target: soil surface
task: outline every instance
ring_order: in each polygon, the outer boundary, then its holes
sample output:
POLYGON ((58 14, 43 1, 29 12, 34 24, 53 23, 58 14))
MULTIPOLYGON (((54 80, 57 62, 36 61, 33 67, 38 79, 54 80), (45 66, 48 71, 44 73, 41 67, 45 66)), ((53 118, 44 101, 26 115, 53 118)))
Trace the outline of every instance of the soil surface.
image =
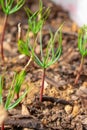
MULTIPOLYGON (((49 17, 46 22, 43 29, 43 38, 44 50, 46 45, 49 38, 49 29, 51 29, 53 33, 54 33, 63 22, 65 22, 62 31, 63 38, 62 45, 63 46, 62 50, 62 54, 60 58, 57 63, 53 65, 46 70, 45 85, 43 100, 41 103, 39 100, 39 95, 42 77, 42 69, 32 62, 31 63, 27 69, 27 73, 26 78, 22 86, 21 90, 20 95, 24 92, 27 84, 31 89, 27 96, 22 102, 21 106, 18 106, 14 109, 9 111, 7 119, 5 121, 5 129, 8 130, 26 130, 79 130, 87 130, 87 74, 86 67, 87 63, 87 59, 85 58, 82 72, 78 82, 76 85, 74 83, 79 67, 81 59, 81 56, 78 50, 77 43, 78 33, 77 33, 79 28, 77 26, 70 18, 67 12, 60 7, 47 0, 43 0, 44 5, 45 7, 49 7, 51 8, 51 12, 49 17)), ((28 62, 29 58, 19 53, 17 45, 18 25, 18 23, 21 23, 23 30, 23 36, 25 39, 25 34, 27 30, 28 26, 27 21, 27 16, 23 8, 15 14, 13 14, 9 16, 6 30, 5 34, 4 45, 5 63, 2 62, 1 57, 0 58, 0 75, 4 75, 4 80, 5 80, 3 97, 6 98, 7 94, 8 88, 11 85, 14 74, 15 71, 20 72, 28 62)), ((26 2, 25 6, 27 6, 33 11, 37 10, 38 8, 38 1, 34 0, 30 0, 26 2)), ((3 27, 4 15, 0 8, 0 37, 2 32, 3 27)), ((36 49, 36 50, 39 56, 39 48, 40 50, 39 44, 36 49)), ((32 34, 31 37, 32 39, 32 34)))

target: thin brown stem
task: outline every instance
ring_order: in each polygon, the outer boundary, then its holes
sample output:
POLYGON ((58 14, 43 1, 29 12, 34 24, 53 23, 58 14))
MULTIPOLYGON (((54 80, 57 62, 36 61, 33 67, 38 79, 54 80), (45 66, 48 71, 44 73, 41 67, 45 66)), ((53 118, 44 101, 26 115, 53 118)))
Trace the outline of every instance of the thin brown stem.
POLYGON ((78 73, 77 74, 76 78, 74 83, 77 84, 82 71, 83 66, 84 62, 84 56, 83 58, 82 56, 81 61, 78 73))
POLYGON ((42 80, 42 84, 40 92, 40 102, 42 102, 43 94, 44 86, 45 74, 45 67, 43 70, 42 80))
POLYGON ((3 44, 5 33, 5 31, 7 23, 8 15, 5 15, 5 17, 4 22, 2 35, 1 40, 1 57, 4 62, 4 55, 3 44))
POLYGON ((19 91, 17 94, 17 99, 19 99, 19 91))
POLYGON ((1 130, 4 130, 4 123, 3 121, 1 128, 1 130))

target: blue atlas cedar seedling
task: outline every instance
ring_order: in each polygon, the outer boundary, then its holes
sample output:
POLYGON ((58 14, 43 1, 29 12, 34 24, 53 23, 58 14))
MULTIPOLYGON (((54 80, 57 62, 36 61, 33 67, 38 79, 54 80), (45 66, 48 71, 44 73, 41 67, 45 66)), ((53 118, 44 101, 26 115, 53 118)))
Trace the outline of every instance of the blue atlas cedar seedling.
POLYGON ((42 84, 40 92, 40 101, 42 101, 43 92, 44 88, 44 84, 45 76, 46 69, 57 61, 58 61, 59 58, 61 54, 62 50, 62 36, 61 32, 62 24, 61 26, 56 32, 54 36, 51 31, 50 34, 50 39, 49 39, 45 53, 43 53, 42 42, 42 29, 40 32, 40 50, 41 54, 40 59, 35 52, 34 47, 32 47, 31 43, 30 45, 30 41, 29 36, 25 43, 23 40, 19 40, 18 44, 19 46, 19 50, 20 52, 26 54, 24 55, 29 55, 31 56, 33 61, 42 68, 43 72, 42 80, 42 84), (55 50, 55 41, 56 37, 58 40, 58 45, 56 51, 55 50), (59 32, 59 36, 58 38, 58 34, 59 32), (22 50, 23 47, 23 52, 22 50), (22 45, 22 49, 21 47, 22 45), (21 48, 21 52, 20 50, 21 48))
POLYGON ((43 7, 43 5, 42 0, 39 0, 39 9, 35 12, 33 13, 29 8, 25 8, 26 14, 27 12, 28 20, 28 34, 27 32, 28 36, 30 31, 31 32, 33 33, 34 45, 33 43, 34 47, 33 46, 34 50, 36 46, 36 39, 38 38, 36 38, 38 34, 42 28, 45 22, 48 17, 50 12, 50 8, 47 8, 43 7))
POLYGON ((58 42, 57 50, 55 52, 55 39, 58 33, 61 28, 59 28, 56 32, 54 36, 51 31, 50 34, 50 39, 49 39, 45 53, 43 53, 42 42, 42 34, 40 34, 40 47, 41 57, 39 58, 35 53, 32 47, 30 45, 30 49, 32 57, 36 64, 37 64, 42 68, 43 72, 42 79, 42 83, 40 93, 40 101, 42 101, 43 94, 44 86, 45 75, 46 69, 56 62, 59 58, 61 54, 62 50, 62 39, 61 30, 60 33, 59 38, 57 42, 58 42))
MULTIPOLYGON (((9 91, 5 102, 3 102, 3 79, 1 75, 0 78, 0 107, 1 105, 4 106, 5 111, 7 111, 14 108, 15 107, 19 104, 26 95, 28 93, 29 89, 28 87, 23 94, 19 97, 20 88, 23 82, 25 77, 25 73, 24 70, 22 71, 18 74, 15 75, 12 82, 11 87, 10 86, 9 91), (14 99, 15 94, 18 94, 18 97, 15 102, 14 99)), ((4 130, 4 120, 1 127, 1 130, 4 130)))
POLYGON ((85 24, 80 30, 78 36, 78 48, 81 55, 81 61, 78 73, 77 74, 75 81, 75 84, 77 84, 82 71, 83 65, 84 63, 84 59, 87 55, 87 27, 85 24))
POLYGON ((44 23, 48 17, 50 12, 50 8, 47 8, 43 7, 43 5, 42 0, 39 0, 39 9, 37 11, 33 13, 29 8, 25 8, 26 13, 28 17, 28 26, 29 24, 28 28, 29 26, 28 31, 31 31, 32 32, 34 36, 38 34, 37 33, 42 29, 44 23))
MULTIPOLYGON (((33 51, 35 49, 36 45, 37 36, 40 31, 42 28, 45 22, 48 17, 50 12, 50 8, 47 8, 43 7, 42 0, 39 0, 39 9, 35 12, 33 13, 30 9, 26 7, 25 10, 27 14, 28 18, 28 29, 26 37, 28 37, 30 32, 32 32, 33 36, 33 51)), ((29 60, 25 67, 25 70, 27 68, 32 60, 32 56, 30 54, 28 46, 28 43, 30 39, 29 38, 25 38, 27 39, 26 44, 25 43, 22 39, 21 41, 21 34, 23 34, 19 31, 22 30, 20 24, 18 26, 19 33, 18 36, 19 34, 18 48, 21 53, 26 55, 27 56, 31 58, 29 60)))
POLYGON ((3 62, 4 60, 4 55, 3 48, 3 44, 5 33, 6 26, 7 24, 7 20, 9 15, 15 13, 16 12, 24 5, 25 1, 26 0, 17 0, 17 2, 14 0, 0 0, 0 4, 4 13, 5 13, 5 18, 3 28, 1 40, 1 44, 0 42, 1 46, 1 55, 3 62))
POLYGON ((34 13, 33 13, 27 8, 26 7, 26 12, 28 16, 28 26, 29 24, 28 30, 28 34, 26 40, 26 41, 21 40, 23 39, 19 39, 18 44, 18 48, 21 53, 26 55, 30 57, 32 57, 30 58, 43 69, 42 84, 40 92, 40 101, 42 101, 42 99, 44 87, 45 72, 47 68, 56 62, 59 58, 61 54, 62 48, 62 36, 61 32, 62 24, 61 26, 56 32, 54 36, 51 31, 50 34, 50 38, 47 45, 46 51, 47 52, 43 53, 42 36, 42 29, 44 21, 47 19, 49 12, 50 11, 49 8, 45 9, 45 11, 42 5, 42 1, 40 0, 39 6, 39 10, 34 13), (40 40, 40 47, 41 57, 39 58, 35 52, 35 50, 37 39, 37 35, 39 32, 40 40), (29 35, 30 30, 33 33, 34 37, 34 41, 33 45, 31 45, 31 41, 29 35), (55 39, 58 38, 58 45, 56 51, 55 50, 55 39), (60 33, 59 37, 57 37, 59 32, 59 35, 60 33))

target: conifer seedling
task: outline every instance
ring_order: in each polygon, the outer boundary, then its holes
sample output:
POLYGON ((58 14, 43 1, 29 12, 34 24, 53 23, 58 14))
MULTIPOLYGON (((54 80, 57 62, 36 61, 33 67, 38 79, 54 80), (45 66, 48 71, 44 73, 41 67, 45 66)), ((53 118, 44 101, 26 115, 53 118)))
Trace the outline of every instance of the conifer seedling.
POLYGON ((84 62, 84 59, 87 55, 87 27, 85 24, 80 30, 78 36, 78 48, 81 55, 81 62, 79 67, 79 71, 78 72, 75 80, 75 84, 77 84, 82 71, 83 66, 84 62))
POLYGON ((19 48, 21 48, 21 52, 25 54, 25 55, 28 54, 31 56, 33 61, 42 68, 43 71, 42 82, 40 93, 40 101, 42 101, 43 92, 44 88, 44 84, 45 76, 46 69, 56 62, 60 57, 62 50, 62 36, 61 31, 62 25, 56 32, 54 36, 52 32, 50 32, 50 39, 49 39, 45 53, 44 55, 43 50, 42 43, 43 45, 42 40, 42 33, 40 33, 40 51, 41 55, 39 58, 35 52, 34 48, 31 46, 29 38, 27 38, 29 39, 25 41, 27 42, 25 42, 21 40, 19 40, 19 48), (55 50, 55 41, 56 37, 58 40, 58 45, 56 51, 55 50), (58 34, 59 32, 59 36, 58 38, 58 34), (22 48, 20 47, 21 45, 22 47, 22 48), (23 47, 23 52, 22 50, 23 47), (28 47, 25 47, 26 46, 28 47))
POLYGON ((0 0, 0 4, 5 15, 4 23, 3 28, 2 35, 0 43, 1 48, 0 46, 1 50, 1 57, 4 62, 4 53, 3 44, 5 33, 7 22, 8 16, 16 12, 24 5, 25 1, 26 0, 17 0, 17 2, 14 0, 0 0))
MULTIPOLYGON (((43 7, 43 5, 42 0, 39 0, 39 9, 37 11, 33 12, 27 7, 25 9, 26 13, 28 17, 28 30, 26 36, 26 42, 22 40, 22 37, 19 37, 18 41, 18 49, 20 52, 20 53, 24 54, 28 57, 29 57, 28 63, 25 65, 25 69, 28 67, 32 60, 32 56, 30 54, 28 44, 30 41, 29 37, 29 33, 32 32, 33 36, 33 50, 35 50, 36 44, 36 42, 38 34, 42 28, 45 22, 48 17, 50 12, 50 8, 47 8, 43 7)), ((20 26, 20 25, 19 23, 18 29, 21 30, 22 30, 20 26)), ((19 31, 20 32, 19 36, 21 35, 21 32, 19 31)))
POLYGON ((31 57, 34 62, 41 67, 43 71, 42 82, 40 93, 40 101, 42 101, 44 87, 45 73, 47 68, 56 62, 59 58, 61 54, 62 48, 62 36, 61 32, 62 24, 56 32, 54 36, 52 32, 50 32, 50 39, 49 39, 45 53, 43 53, 42 33, 42 29, 44 22, 47 18, 50 10, 48 9, 50 8, 48 8, 44 10, 42 9, 44 9, 42 5, 42 0, 40 0, 39 6, 39 10, 34 13, 32 12, 27 8, 26 7, 26 11, 28 16, 28 23, 29 27, 28 29, 28 33, 29 34, 30 30, 33 34, 34 36, 34 42, 32 46, 30 40, 30 39, 29 35, 28 35, 27 35, 26 41, 25 41, 21 39, 18 42, 18 48, 21 53, 31 57), (35 52, 36 43, 37 39, 37 35, 39 32, 40 39, 39 37, 40 45, 40 51, 41 55, 39 58, 35 52), (59 39, 58 40, 57 42, 58 44, 56 51, 55 50, 55 41, 56 37, 59 39), (58 32, 59 33, 59 37, 58 38, 57 35, 58 37, 58 32))
MULTIPOLYGON (((28 89, 30 88, 26 88, 25 92, 20 96, 19 97, 20 88, 24 80, 25 76, 25 72, 23 71, 19 72, 21 73, 15 75, 12 82, 11 87, 9 89, 7 97, 5 103, 3 100, 3 90, 4 92, 3 87, 4 87, 3 80, 2 76, 0 76, 0 106, 3 106, 3 108, 7 113, 7 111, 12 109, 18 105, 26 95, 28 93, 28 89), (14 98, 15 94, 19 96, 17 98, 14 102, 14 98)), ((1 130, 4 130, 4 120, 1 125, 1 130)))

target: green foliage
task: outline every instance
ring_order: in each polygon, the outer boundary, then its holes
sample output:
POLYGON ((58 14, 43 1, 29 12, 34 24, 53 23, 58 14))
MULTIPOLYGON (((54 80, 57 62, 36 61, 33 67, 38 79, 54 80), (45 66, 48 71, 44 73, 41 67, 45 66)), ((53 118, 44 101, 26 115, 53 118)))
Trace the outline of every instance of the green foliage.
POLYGON ((48 16, 50 12, 50 9, 49 8, 45 9, 44 8, 42 2, 42 0, 40 0, 39 5, 39 10, 34 13, 28 8, 25 8, 26 14, 27 12, 28 20, 29 30, 33 32, 34 36, 35 35, 41 30, 44 23, 48 16))
POLYGON ((18 105, 24 98, 26 95, 28 91, 27 89, 20 97, 20 98, 15 101, 15 102, 11 104, 11 103, 8 105, 7 106, 5 105, 6 110, 8 110, 12 109, 18 105))
POLYGON ((26 42, 22 40, 19 40, 18 43, 18 48, 19 52, 26 55, 26 56, 30 56, 29 47, 28 49, 28 44, 29 40, 26 41, 26 42))
POLYGON ((15 92, 18 93, 20 92, 20 89, 23 82, 25 78, 26 74, 25 70, 22 70, 18 75, 16 72, 14 83, 15 92))
POLYGON ((43 25, 43 20, 42 19, 38 19, 39 12, 38 11, 36 12, 28 19, 29 29, 29 30, 33 32, 33 34, 37 34, 39 32, 43 25))
POLYGON ((28 26, 29 24, 28 28, 28 32, 27 30, 28 37, 27 35, 26 41, 24 41, 20 39, 18 42, 18 48, 19 52, 26 55, 26 56, 30 56, 31 54, 30 55, 31 51, 30 50, 31 46, 29 46, 30 41, 29 34, 30 30, 34 35, 34 42, 33 51, 35 49, 36 45, 35 46, 36 42, 35 43, 38 32, 40 32, 40 30, 42 30, 43 25, 48 16, 50 12, 50 9, 48 8, 46 9, 43 7, 42 0, 39 0, 39 9, 35 12, 33 13, 30 9, 26 7, 25 10, 27 14, 28 18, 28 26))
MULTIPOLYGON (((32 47, 30 47, 32 57, 35 62, 42 68, 47 68, 56 62, 59 58, 61 54, 62 50, 62 36, 60 31, 60 35, 57 42, 58 42, 58 46, 56 52, 55 49, 55 39, 57 34, 59 30, 58 29, 54 36, 51 31, 50 36, 50 38, 48 42, 45 54, 43 52, 42 45, 42 41, 40 42, 41 50, 40 48, 41 54, 41 58, 38 57, 34 51, 32 47)), ((42 38, 42 33, 41 36, 42 38)))
POLYGON ((87 26, 85 24, 80 30, 78 36, 78 47, 80 52, 82 56, 83 57, 87 56, 87 26))
MULTIPOLYGON (((15 75, 10 88, 5 102, 4 105, 6 110, 12 109, 19 104, 26 95, 28 91, 28 89, 26 89, 24 93, 18 98, 20 99, 18 99, 12 103, 13 100, 16 93, 20 91, 20 88, 24 80, 25 76, 25 71, 24 70, 20 72, 20 73, 15 75)), ((2 98, 3 100, 3 94, 2 93, 3 89, 3 85, 2 81, 3 83, 2 76, 0 76, 0 104, 4 103, 3 102, 2 98)))
MULTIPOLYGON (((42 34, 40 34, 40 46, 41 58, 39 58, 36 54, 34 50, 34 46, 33 48, 30 43, 29 41, 28 43, 28 48, 23 51, 22 50, 20 51, 26 55, 27 53, 25 52, 28 52, 32 58, 39 66, 43 68, 47 68, 51 65, 55 63, 59 58, 61 54, 62 50, 62 36, 61 31, 62 25, 56 32, 54 36, 51 31, 50 34, 50 38, 48 42, 45 54, 43 53, 42 42, 42 34), (58 46, 56 52, 55 49, 55 40, 57 37, 58 46), (58 34, 59 32, 59 36, 58 34)), ((19 40, 20 43, 18 43, 19 45, 19 49, 22 43, 22 48, 25 48, 25 44, 27 44, 27 43, 26 43, 21 40, 22 41, 19 40)))
POLYGON ((16 12, 24 5, 25 1, 26 0, 18 0, 17 2, 16 1, 14 2, 15 1, 13 0, 0 0, 1 5, 3 10, 6 15, 8 15, 16 12), (16 3, 15 5, 14 5, 15 2, 16 2, 16 3))

